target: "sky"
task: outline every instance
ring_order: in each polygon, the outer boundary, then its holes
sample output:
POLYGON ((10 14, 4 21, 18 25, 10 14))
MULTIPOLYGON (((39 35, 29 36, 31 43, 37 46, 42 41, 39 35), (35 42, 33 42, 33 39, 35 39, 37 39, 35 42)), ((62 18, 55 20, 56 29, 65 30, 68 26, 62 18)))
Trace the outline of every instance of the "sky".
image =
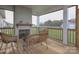
POLYGON ((13 24, 14 22, 13 18, 14 20, 14 15, 13 11, 11 11, 5 10, 5 17, 6 15, 5 21, 7 21, 9 23, 13 24))
MULTIPOLYGON (((61 11, 54 12, 44 15, 40 16, 40 23, 43 23, 48 20, 54 21, 52 20, 62 20, 63 18, 63 10, 59 10, 61 11)), ((14 13, 11 11, 5 10, 6 18, 5 20, 8 22, 13 24, 14 22, 13 17, 14 19, 14 13)), ((75 18, 75 7, 70 7, 72 8, 68 8, 68 19, 71 19, 75 18)), ((38 25, 37 24, 37 22, 36 24, 37 20, 37 17, 32 15, 32 24, 38 25)))
MULTIPOLYGON (((61 11, 54 12, 44 15, 40 16, 40 23, 43 23, 48 20, 54 21, 52 20, 63 20, 63 10, 59 10, 61 11)), ((75 17, 75 10, 76 12, 75 7, 70 7, 72 8, 68 8, 68 19, 74 19, 75 17)), ((36 22, 37 18, 36 16, 32 16, 32 23, 36 25, 38 24, 36 22)))

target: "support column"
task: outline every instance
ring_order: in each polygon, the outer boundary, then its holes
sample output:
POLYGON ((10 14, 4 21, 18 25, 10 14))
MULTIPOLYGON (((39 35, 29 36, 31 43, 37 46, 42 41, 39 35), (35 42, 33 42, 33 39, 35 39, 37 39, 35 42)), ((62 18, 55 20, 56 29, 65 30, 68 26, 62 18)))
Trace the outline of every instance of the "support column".
POLYGON ((67 10, 67 6, 64 6, 63 13, 63 43, 66 44, 67 44, 67 25, 68 17, 67 19, 68 14, 67 10))
POLYGON ((39 27, 39 16, 37 16, 37 27, 39 27))
POLYGON ((37 18, 37 24, 38 34, 39 32, 39 22, 40 20, 38 15, 37 18))

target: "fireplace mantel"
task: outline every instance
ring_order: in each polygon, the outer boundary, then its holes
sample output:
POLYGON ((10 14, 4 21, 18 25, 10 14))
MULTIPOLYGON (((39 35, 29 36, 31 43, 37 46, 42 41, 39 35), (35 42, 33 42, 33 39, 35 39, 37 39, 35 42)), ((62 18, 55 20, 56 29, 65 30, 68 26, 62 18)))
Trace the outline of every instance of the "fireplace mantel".
POLYGON ((32 26, 32 24, 16 24, 17 28, 19 26, 32 26))

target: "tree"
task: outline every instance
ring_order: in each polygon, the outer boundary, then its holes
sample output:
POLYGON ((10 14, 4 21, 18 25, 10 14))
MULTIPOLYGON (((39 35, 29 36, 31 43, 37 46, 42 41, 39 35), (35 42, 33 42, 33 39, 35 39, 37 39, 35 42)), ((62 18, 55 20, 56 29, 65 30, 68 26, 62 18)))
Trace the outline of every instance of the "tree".
POLYGON ((55 20, 53 21, 49 20, 44 23, 39 25, 42 26, 51 26, 60 27, 62 25, 63 21, 61 20, 55 20))

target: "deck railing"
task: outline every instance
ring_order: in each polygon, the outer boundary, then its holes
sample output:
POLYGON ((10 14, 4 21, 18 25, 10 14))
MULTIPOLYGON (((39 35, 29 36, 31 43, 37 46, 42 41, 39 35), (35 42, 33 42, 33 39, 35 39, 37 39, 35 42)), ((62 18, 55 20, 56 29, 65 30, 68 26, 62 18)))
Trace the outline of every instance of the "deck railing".
MULTIPOLYGON (((51 39, 52 38, 56 40, 63 41, 63 29, 61 28, 48 28, 48 35, 51 39)), ((68 34, 67 39, 68 37, 68 43, 71 44, 75 45, 76 41, 76 33, 75 29, 68 29, 68 34)), ((15 32, 14 28, 0 28, 0 31, 6 34, 13 36, 15 33, 15 32)), ((32 27, 32 33, 34 34, 39 33, 39 28, 37 27, 32 27)), ((45 27, 40 27, 40 29, 44 28, 45 27)))
POLYGON ((68 36, 67 40, 68 38, 68 43, 71 44, 75 45, 76 43, 76 30, 74 29, 68 29, 68 36))
MULTIPOLYGON (((62 41, 63 39, 63 29, 61 28, 48 28, 48 37, 52 38, 56 40, 62 41)), ((34 27, 32 29, 32 33, 34 34, 38 33, 38 30, 43 28, 45 27, 38 27, 40 28, 34 27)))
POLYGON ((57 40, 62 41, 63 39, 63 29, 61 28, 48 28, 48 33, 49 37, 54 39, 57 40))
MULTIPOLYGON (((61 28, 48 28, 48 34, 49 38, 51 38, 59 41, 63 41, 63 29, 61 28)), ((67 33, 68 36, 67 37, 68 41, 67 39, 68 43, 69 44, 75 45, 76 43, 76 33, 75 29, 68 29, 68 35, 67 33)), ((33 27, 32 32, 35 33, 33 34, 38 33, 38 28, 37 27, 33 27)), ((44 27, 39 27, 42 28, 44 27)))
POLYGON ((15 35, 15 31, 14 28, 0 28, 0 31, 3 33, 7 34, 11 36, 15 35))

